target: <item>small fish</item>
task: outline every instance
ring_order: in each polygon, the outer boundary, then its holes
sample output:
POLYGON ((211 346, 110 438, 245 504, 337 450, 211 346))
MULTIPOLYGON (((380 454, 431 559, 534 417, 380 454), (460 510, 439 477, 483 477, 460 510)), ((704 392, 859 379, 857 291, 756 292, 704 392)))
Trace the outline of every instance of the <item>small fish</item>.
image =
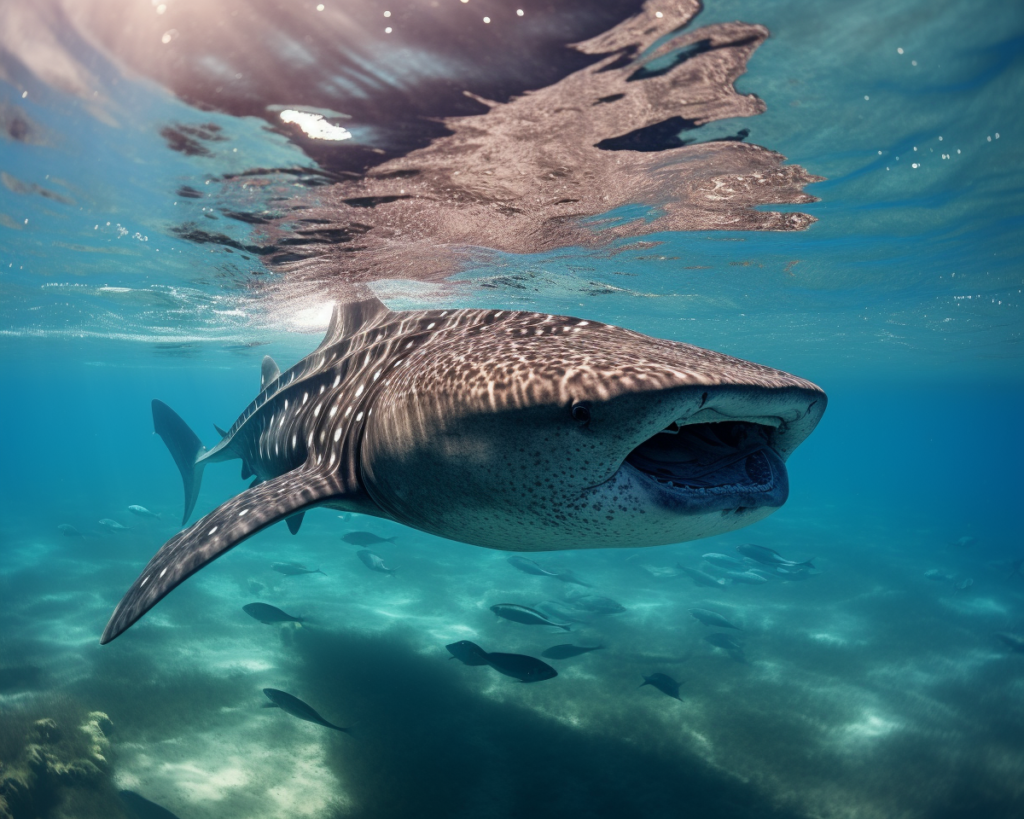
POLYGON ((967 548, 972 546, 977 542, 977 538, 973 536, 962 536, 952 543, 952 545, 958 548, 967 548))
POLYGON ((161 519, 161 513, 155 513, 140 505, 130 505, 127 510, 140 517, 147 517, 161 519))
POLYGON ((563 602, 555 600, 548 600, 537 605, 537 609, 547 616, 572 623, 588 624, 592 622, 593 616, 569 605, 563 602))
POLYGON ((463 640, 447 645, 446 648, 453 656, 448 659, 456 659, 467 665, 472 666, 487 665, 488 663, 486 654, 481 647, 471 641, 463 640))
POLYGON ((57 526, 58 530, 62 532, 63 536, 68 537, 75 537, 84 539, 85 536, 73 526, 68 524, 61 524, 57 526))
POLYGON ((680 683, 664 673, 657 672, 649 676, 643 676, 644 681, 639 687, 650 685, 670 697, 680 700, 679 691, 680 683))
POLYGON ((245 605, 241 608, 245 613, 262 623, 267 624, 275 624, 288 622, 303 623, 305 618, 295 617, 274 606, 263 603, 257 602, 245 605))
POLYGON ((995 633, 995 637, 1015 652, 1024 653, 1024 637, 1019 635, 1006 632, 995 633))
POLYGON ((527 607, 515 604, 504 603, 491 606, 490 610, 500 617, 526 625, 544 625, 562 629, 566 631, 570 631, 570 625, 553 621, 540 612, 527 607))
POLYGON ((489 665, 501 674, 512 677, 526 683, 543 681, 557 676, 557 671, 541 660, 525 655, 502 653, 488 653, 474 643, 465 640, 445 646, 455 658, 467 665, 489 665))
POLYGON ((393 576, 396 569, 387 567, 380 556, 366 549, 362 549, 355 554, 367 567, 373 571, 387 574, 393 576))
POLYGON ((557 676, 557 672, 554 668, 540 660, 526 655, 491 652, 486 655, 490 666, 503 675, 512 677, 524 683, 537 682, 551 679, 557 676))
POLYGON ((934 581, 943 582, 955 580, 956 575, 951 575, 937 569, 931 569, 924 572, 924 578, 934 581))
POLYGON ((768 582, 766 577, 751 571, 740 572, 730 571, 725 574, 734 584, 741 584, 760 585, 768 582))
POLYGON ((508 563, 517 569, 525 573, 538 576, 558 576, 555 572, 550 571, 543 568, 536 562, 520 556, 512 556, 507 559, 508 563))
POLYGON ((579 646, 568 644, 560 644, 547 649, 541 653, 541 656, 550 659, 566 659, 574 657, 597 650, 601 650, 605 647, 601 645, 591 647, 579 646))
POLYGON ((319 568, 311 570, 301 564, 292 562, 278 562, 271 564, 271 569, 286 576, 294 576, 306 574, 318 573, 325 574, 319 568))
POLYGON ((263 692, 272 702, 264 704, 263 708, 279 708, 287 713, 300 719, 324 726, 345 733, 351 733, 349 729, 338 726, 329 722, 307 704, 290 694, 273 688, 264 688, 263 692))
POLYGON ((514 556, 507 559, 508 563, 523 572, 529 574, 537 576, 546 576, 553 577, 563 582, 575 584, 587 587, 592 585, 576 577, 571 571, 559 572, 555 572, 544 568, 534 561, 520 556, 514 556))
POLYGON ((678 577, 681 571, 686 571, 680 564, 678 567, 664 566, 659 566, 652 564, 640 564, 638 567, 654 578, 663 578, 668 579, 678 577))
POLYGON ((691 615, 704 625, 722 628, 732 628, 738 630, 743 630, 732 624, 719 614, 709 610, 697 608, 693 608, 688 610, 691 615))
POLYGON ((236 344, 224 345, 221 349, 229 351, 245 351, 269 344, 271 342, 255 341, 249 341, 236 344))
POLYGON ((373 533, 366 531, 348 532, 342 536, 342 540, 351 545, 361 547, 366 547, 382 543, 395 541, 395 537, 383 538, 373 533))
POLYGON ((712 645, 725 651, 732 660, 742 664, 747 664, 747 659, 742 646, 732 640, 728 635, 717 633, 705 637, 704 639, 712 645))
POLYGON ((745 544, 736 547, 736 550, 746 557, 758 563, 770 566, 785 566, 790 567, 801 566, 805 566, 809 568, 815 568, 812 563, 813 559, 802 562, 791 561, 784 558, 774 550, 754 544, 745 544))
POLYGON ((716 632, 712 634, 705 636, 704 640, 716 647, 729 651, 736 651, 743 652, 742 646, 736 642, 733 638, 726 634, 716 632))
POLYGON ((689 577, 697 587, 707 587, 724 588, 724 582, 713 576, 700 570, 691 568, 678 564, 678 569, 689 577))
POLYGON ((126 531, 131 529, 133 527, 127 527, 112 519, 105 518, 98 521, 98 524, 113 531, 126 531))
POLYGON ((702 559, 711 565, 721 568, 731 570, 737 570, 744 571, 748 565, 743 561, 727 555, 716 553, 708 553, 702 555, 702 559))
POLYGON ((610 598, 602 596, 590 594, 574 594, 567 597, 572 605, 579 609, 597 614, 615 614, 625 612, 627 609, 616 601, 610 598))

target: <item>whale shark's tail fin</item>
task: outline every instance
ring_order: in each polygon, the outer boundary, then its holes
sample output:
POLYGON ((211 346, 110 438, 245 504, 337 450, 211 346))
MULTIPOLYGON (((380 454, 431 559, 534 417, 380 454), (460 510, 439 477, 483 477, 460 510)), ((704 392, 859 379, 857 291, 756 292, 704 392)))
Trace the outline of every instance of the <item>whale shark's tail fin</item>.
POLYGON ((257 532, 296 513, 316 506, 342 493, 331 475, 320 475, 300 468, 245 490, 166 542, 148 564, 126 593, 112 615, 101 637, 101 644, 107 643, 122 633, 179 584, 203 567, 257 532))
POLYGON ((182 476, 184 488, 184 511, 182 526, 186 523, 194 508, 199 492, 204 464, 198 458, 207 451, 199 438, 190 428, 169 406, 158 400, 152 400, 152 408, 155 432, 162 438, 174 460, 182 476))

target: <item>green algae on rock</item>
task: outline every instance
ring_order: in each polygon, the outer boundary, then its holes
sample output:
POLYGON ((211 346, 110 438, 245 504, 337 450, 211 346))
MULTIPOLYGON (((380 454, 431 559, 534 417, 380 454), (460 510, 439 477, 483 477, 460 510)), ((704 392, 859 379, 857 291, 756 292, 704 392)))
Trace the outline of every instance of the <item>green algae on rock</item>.
MULTIPOLYGON (((11 748, 17 748, 17 740, 5 750, 5 758, 0 759, 0 819, 31 819, 64 815, 61 809, 71 790, 102 785, 107 772, 110 743, 105 734, 112 729, 112 723, 105 713, 90 712, 76 730, 65 731, 58 720, 48 717, 37 719, 26 727, 22 724, 22 748, 12 753, 11 748)), ((17 729, 18 719, 7 714, 0 716, 0 725, 17 729)))

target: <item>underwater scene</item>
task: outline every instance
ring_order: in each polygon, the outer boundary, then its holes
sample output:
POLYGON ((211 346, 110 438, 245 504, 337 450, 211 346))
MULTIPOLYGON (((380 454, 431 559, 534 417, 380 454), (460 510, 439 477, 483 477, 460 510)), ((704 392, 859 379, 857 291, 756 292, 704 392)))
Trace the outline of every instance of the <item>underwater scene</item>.
POLYGON ((391 817, 999 818, 1024 816, 1024 505, 1024 5, 1016 2, 719 0, 0 0, 0 709, 0 819, 391 817))

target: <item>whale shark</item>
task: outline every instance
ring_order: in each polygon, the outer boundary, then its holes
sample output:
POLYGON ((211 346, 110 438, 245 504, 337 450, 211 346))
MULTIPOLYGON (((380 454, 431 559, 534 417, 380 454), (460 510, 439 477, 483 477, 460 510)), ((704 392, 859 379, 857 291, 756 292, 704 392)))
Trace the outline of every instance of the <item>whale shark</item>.
POLYGON ((490 548, 514 551, 653 546, 717 535, 754 523, 782 506, 790 492, 785 460, 814 429, 826 408, 826 394, 815 384, 780 371, 680 342, 657 339, 631 330, 573 317, 489 309, 391 311, 377 299, 335 305, 326 335, 317 349, 283 373, 269 356, 263 361, 260 392, 210 450, 181 418, 159 399, 152 402, 154 431, 161 436, 184 479, 184 526, 194 510, 204 469, 210 463, 240 458, 242 479, 254 477, 252 485, 164 543, 117 605, 100 639, 104 645, 120 635, 182 581, 255 533, 282 520, 297 534, 305 511, 322 506, 389 519, 432 534, 490 548))

